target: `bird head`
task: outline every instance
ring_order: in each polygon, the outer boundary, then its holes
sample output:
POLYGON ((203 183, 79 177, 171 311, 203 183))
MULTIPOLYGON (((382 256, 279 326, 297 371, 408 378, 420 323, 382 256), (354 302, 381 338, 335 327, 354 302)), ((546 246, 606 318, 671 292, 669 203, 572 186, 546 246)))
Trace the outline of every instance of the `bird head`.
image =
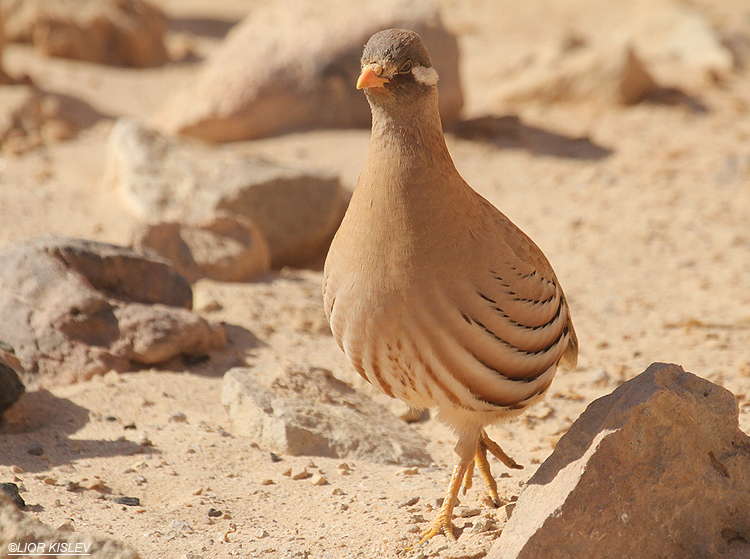
POLYGON ((361 62, 362 71, 357 82, 357 89, 364 89, 368 95, 401 94, 414 94, 425 93, 436 88, 438 77, 437 72, 432 66, 429 55, 420 36, 412 31, 400 29, 388 29, 374 34, 365 46, 361 62))

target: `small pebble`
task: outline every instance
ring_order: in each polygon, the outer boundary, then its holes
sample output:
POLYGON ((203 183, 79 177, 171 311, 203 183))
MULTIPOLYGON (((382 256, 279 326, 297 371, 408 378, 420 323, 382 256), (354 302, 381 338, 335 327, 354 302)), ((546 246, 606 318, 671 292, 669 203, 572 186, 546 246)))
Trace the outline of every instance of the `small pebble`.
POLYGON ((454 515, 457 517, 466 518, 470 517, 477 516, 481 513, 481 510, 477 507, 463 506, 459 506, 454 509, 454 515))
POLYGON ((269 536, 269 534, 266 530, 261 528, 260 530, 259 528, 255 535, 256 538, 261 539, 269 536))
POLYGON ((423 515, 419 514, 412 514, 407 522, 411 524, 416 523, 422 523, 426 521, 423 515))
POLYGON ((78 482, 69 480, 65 483, 65 487, 67 491, 71 492, 75 492, 79 490, 80 486, 78 482))
POLYGON ((74 529, 70 521, 68 521, 58 526, 57 529, 59 531, 69 532, 73 532, 75 530, 74 529))
POLYGON ((269 456, 271 461, 272 462, 277 463, 282 461, 282 459, 280 456, 273 452, 270 452, 269 456))
POLYGON ((221 517, 223 513, 221 510, 214 508, 209 508, 207 515, 210 517, 221 517))
POLYGON ((486 532, 491 530, 494 528, 494 524, 491 519, 485 518, 479 518, 473 522, 471 529, 468 531, 472 534, 477 534, 486 532))
POLYGON ((40 445, 35 445, 27 449, 27 453, 34 456, 40 456, 44 454, 44 450, 42 446, 40 445))
POLYGON ((398 474, 403 475, 415 475, 419 473, 419 468, 417 467, 413 467, 411 468, 405 468, 398 472, 398 474))
POLYGON ((291 469, 290 477, 294 480, 299 480, 306 479, 311 476, 306 467, 302 466, 296 466, 291 469))
POLYGON ((137 429, 136 424, 132 422, 123 426, 123 429, 128 430, 133 430, 137 429))
POLYGON ((152 446, 153 444, 149 437, 145 434, 143 434, 140 438, 138 442, 139 445, 142 446, 146 447, 148 446, 152 446))
POLYGON ((334 488, 331 492, 331 495, 345 495, 344 491, 337 487, 338 488, 334 488))
POLYGON ((147 479, 142 475, 138 474, 133 474, 132 478, 136 485, 142 485, 146 483, 147 483, 147 479))
POLYGON ((398 504, 398 508, 402 508, 415 505, 419 502, 420 498, 419 496, 414 496, 398 504))
POLYGON ((170 422, 177 423, 184 423, 188 420, 187 419, 185 414, 181 412, 175 412, 170 415, 169 420, 170 422))
POLYGON ((56 485, 57 483, 57 479, 53 477, 45 477, 43 481, 44 481, 45 484, 50 485, 56 485))
POLYGON ((140 506, 140 500, 136 497, 131 497, 126 496, 120 497, 114 499, 115 503, 124 505, 129 506, 140 506))
POLYGON ((113 422, 117 421, 117 417, 115 416, 110 415, 105 417, 105 420, 109 422, 113 422))
POLYGON ((19 487, 14 483, 0 483, 0 490, 8 496, 12 500, 14 504, 20 508, 25 508, 25 502, 19 493, 19 487))
POLYGON ((25 470, 21 467, 17 465, 12 465, 11 468, 11 472, 15 474, 21 474, 25 473, 25 470))
POLYGON ((327 485, 328 483, 327 479, 321 475, 319 474, 314 474, 311 479, 311 483, 316 486, 320 486, 327 485))
POLYGON ((265 479, 261 481, 261 485, 265 486, 272 485, 275 483, 272 479, 265 479))
POLYGON ((170 530, 174 530, 180 532, 186 532, 191 533, 194 531, 190 525, 186 522, 179 519, 175 519, 171 521, 169 526, 170 530))
POLYGON ((338 508, 340 509, 338 510, 344 511, 348 510, 349 506, 347 504, 343 503, 341 503, 338 508))
POLYGON ((609 374, 603 369, 596 373, 591 382, 592 385, 599 388, 603 388, 610 384, 611 380, 609 374))

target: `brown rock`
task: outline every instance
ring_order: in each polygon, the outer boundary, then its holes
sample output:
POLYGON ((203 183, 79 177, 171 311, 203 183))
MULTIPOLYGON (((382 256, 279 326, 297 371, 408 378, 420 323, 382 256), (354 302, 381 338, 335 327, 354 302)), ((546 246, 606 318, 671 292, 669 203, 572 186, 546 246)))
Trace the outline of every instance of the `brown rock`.
POLYGON ((221 400, 231 419, 236 433, 254 440, 275 452, 296 456, 307 455, 368 460, 376 463, 425 465, 433 462, 425 449, 426 443, 424 438, 386 410, 337 379, 327 370, 300 365, 290 365, 283 368, 269 387, 260 379, 269 372, 260 369, 234 368, 225 374, 221 400))
POLYGON ((449 124, 458 119, 463 103, 458 70, 458 50, 456 38, 442 26, 433 0, 368 0, 357 2, 338 0, 309 1, 280 0, 256 6, 242 23, 232 30, 222 47, 211 55, 197 81, 167 100, 155 123, 159 129, 219 142, 258 138, 300 129, 321 128, 366 127, 370 125, 370 112, 364 96, 355 88, 363 45, 372 34, 382 29, 394 27, 409 28, 421 34, 440 75, 440 111, 444 123, 449 124))
POLYGON ((750 438, 738 429, 738 405, 730 392, 675 365, 653 364, 643 373, 619 387, 614 392, 593 402, 560 440, 554 451, 527 483, 506 526, 486 559, 601 557, 620 559, 668 557, 717 557, 727 553, 729 540, 740 538, 750 541, 750 438))
POLYGON ((343 216, 349 198, 337 178, 328 172, 278 165, 256 157, 243 156, 229 147, 215 148, 165 137, 130 120, 119 120, 113 128, 109 141, 105 182, 120 189, 133 213, 148 222, 174 221, 186 224, 214 224, 213 232, 227 231, 219 216, 229 214, 239 219, 246 218, 256 225, 268 243, 273 268, 288 266, 303 267, 324 256, 343 216))
POLYGON ((10 41, 31 42, 42 54, 121 66, 144 67, 163 65, 168 59, 163 37, 166 29, 166 18, 159 9, 141 0, 0 0, 0 17, 4 17, 7 36, 10 41))
POLYGON ((240 282, 251 281, 270 271, 271 260, 269 247, 259 230, 250 220, 236 216, 225 214, 201 225, 185 225, 174 222, 162 222, 145 226, 135 233, 134 248, 152 250, 172 263, 176 270, 187 278, 192 283, 201 278, 209 278, 217 281, 240 282))
POLYGON ((21 244, 0 253, 0 337, 12 346, 25 369, 24 380, 46 385, 86 379, 113 369, 122 371, 160 362, 184 353, 201 355, 224 346, 226 340, 223 329, 208 323, 191 312, 192 294, 189 283, 164 261, 136 253, 128 249, 91 241, 50 238, 21 244))
POLYGON ((12 347, 0 341, 0 417, 2 417, 3 412, 15 403, 25 391, 25 388, 19 377, 22 368, 19 361, 16 357, 12 347))
POLYGON ((20 545, 18 552, 28 552, 23 556, 32 556, 39 551, 37 547, 29 548, 23 547, 29 544, 43 543, 47 552, 53 544, 61 554, 60 548, 63 543, 69 553, 77 552, 82 555, 85 553, 88 559, 138 559, 139 555, 135 550, 116 540, 78 533, 73 533, 64 529, 54 529, 21 512, 6 495, 0 492, 0 547, 3 557, 7 557, 6 552, 12 552, 11 545, 20 545))

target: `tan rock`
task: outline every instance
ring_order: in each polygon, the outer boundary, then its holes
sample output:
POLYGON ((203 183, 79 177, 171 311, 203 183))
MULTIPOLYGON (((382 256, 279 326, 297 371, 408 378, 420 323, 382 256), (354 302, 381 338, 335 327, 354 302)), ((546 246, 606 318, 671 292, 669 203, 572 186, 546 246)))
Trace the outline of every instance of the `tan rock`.
POLYGON ((600 45, 588 46, 585 42, 578 47, 562 51, 556 50, 541 55, 536 62, 515 79, 510 79, 498 91, 498 100, 504 103, 518 103, 532 100, 546 102, 596 101, 605 104, 631 105, 640 101, 656 89, 657 85, 632 46, 624 42, 604 47, 600 45))
POLYGON ((5 17, 5 28, 9 41, 32 42, 37 50, 46 55, 123 66, 146 67, 164 64, 168 59, 163 37, 166 29, 166 19, 161 10, 142 0, 0 0, 0 16, 5 17))
POLYGON ((675 365, 653 364, 643 373, 619 387, 614 392, 593 402, 562 438, 553 452, 526 484, 503 532, 488 554, 487 559, 602 557, 617 559, 665 557, 717 557, 727 553, 730 538, 750 539, 750 476, 750 438, 738 429, 738 405, 730 392, 675 365))
MULTIPOLYGON (((136 216, 149 222, 172 221, 184 224, 195 224, 219 234, 239 227, 221 219, 222 215, 230 214, 236 219, 247 218, 259 229, 270 250, 272 267, 294 266, 301 267, 314 263, 324 256, 343 216, 349 197, 336 176, 324 171, 276 164, 259 158, 240 155, 229 147, 217 148, 166 137, 131 120, 119 120, 113 128, 109 141, 105 173, 105 184, 120 189, 129 208, 136 216)), ((210 269, 210 255, 204 254, 203 258, 210 269)))
POLYGON ((260 368, 273 366, 265 364, 254 368, 234 368, 225 374, 222 392, 222 402, 233 423, 235 433, 247 437, 276 452, 297 456, 302 455, 366 460, 379 463, 424 465, 432 462, 425 448, 426 442, 424 438, 384 409, 335 378, 328 371, 303 365, 284 365, 269 387, 261 380, 271 373, 260 368))
POLYGON ((177 271, 193 283, 202 277, 218 281, 237 282, 251 281, 270 271, 271 259, 269 247, 261 232, 249 219, 228 214, 220 215, 203 224, 185 225, 174 222, 164 222, 146 225, 135 233, 134 248, 151 250, 170 261, 177 271))
POLYGON ((457 40, 440 23, 436 6, 432 0, 370 0, 355 2, 340 0, 280 0, 255 6, 246 19, 231 32, 220 49, 211 55, 197 81, 168 99, 155 122, 157 127, 171 133, 191 135, 205 140, 222 142, 262 137, 300 129, 321 128, 364 127, 370 124, 370 113, 364 95, 354 87, 359 73, 362 46, 373 33, 385 28, 398 27, 413 29, 422 36, 440 75, 440 110, 445 124, 456 120, 464 103, 459 81, 457 40))
POLYGON ((29 548, 23 547, 29 544, 44 544, 47 552, 53 544, 58 553, 73 552, 86 555, 90 559, 138 559, 139 555, 135 550, 116 540, 78 533, 73 533, 66 529, 54 529, 21 512, 6 495, 0 492, 0 549, 3 557, 7 557, 6 552, 12 553, 11 545, 20 545, 16 553, 25 551, 31 555, 39 551, 37 547, 29 548))

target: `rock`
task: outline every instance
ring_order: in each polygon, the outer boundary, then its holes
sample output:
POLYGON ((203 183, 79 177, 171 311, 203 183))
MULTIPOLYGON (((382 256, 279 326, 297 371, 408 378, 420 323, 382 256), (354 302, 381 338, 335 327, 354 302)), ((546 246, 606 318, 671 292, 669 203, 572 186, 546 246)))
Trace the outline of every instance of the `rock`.
POLYGON ((4 18, 7 37, 10 41, 33 43, 36 49, 44 55, 62 57, 120 66, 145 67, 163 65, 168 59, 164 38, 166 19, 161 10, 142 0, 0 0, 0 17, 4 18))
POLYGON ((36 148, 44 144, 67 139, 75 135, 78 125, 70 119, 62 108, 59 98, 53 95, 43 93, 33 85, 19 84, 17 85, 6 85, 0 88, 0 147, 5 154, 17 155, 36 148))
POLYGON ((302 480, 311 477, 311 475, 305 467, 301 465, 293 466, 290 473, 291 480, 302 480))
POLYGON ((140 499, 136 497, 122 496, 124 497, 119 497, 114 499, 114 503, 121 504, 127 506, 140 506, 140 499))
POLYGON ((104 181, 122 192, 131 211, 138 217, 148 222, 169 221, 194 224, 206 223, 209 230, 228 237, 233 226, 224 224, 218 216, 229 214, 239 221, 249 219, 259 229, 269 246, 272 266, 278 268, 288 265, 302 267, 323 257, 346 209, 348 197, 337 177, 325 172, 277 165, 256 157, 243 156, 230 146, 215 148, 165 137, 130 120, 120 120, 114 125, 109 142, 104 181))
POLYGON ((656 89, 657 85, 636 52, 630 44, 623 42, 605 46, 599 45, 589 46, 584 41, 581 45, 571 48, 540 53, 537 61, 517 78, 508 80, 498 91, 499 102, 516 103, 532 100, 542 102, 596 101, 605 104, 632 105, 642 100, 656 89))
POLYGON ((19 492, 19 488, 17 484, 13 483, 0 483, 0 492, 4 493, 19 509, 25 508, 26 504, 24 500, 21 496, 19 492))
POLYGON ((732 52, 723 42, 721 37, 712 27, 708 20, 699 10, 684 2, 672 1, 642 3, 632 24, 631 33, 633 46, 659 81, 674 87, 694 88, 704 84, 727 78, 734 68, 734 62, 732 52))
POLYGON ((312 485, 319 486, 328 485, 328 483, 327 479, 323 476, 319 474, 316 474, 312 476, 310 481, 312 485))
POLYGON ((227 214, 219 214, 207 223, 196 225, 181 224, 176 222, 162 222, 143 226, 135 235, 133 246, 139 250, 149 249, 171 262, 177 271, 186 277, 192 283, 202 278, 231 282, 245 282, 254 280, 270 271, 271 258, 268 244, 259 230, 250 220, 227 214))
POLYGON ((558 443, 553 453, 540 467, 523 488, 509 522, 486 558, 491 559, 597 557, 605 556, 612 559, 666 557, 719 557, 728 552, 728 541, 739 537, 750 541, 750 438, 738 429, 738 406, 732 394, 722 387, 682 370, 678 365, 656 364, 604 397, 593 402, 558 443))
POLYGON ((225 346, 226 339, 223 327, 212 325, 190 311, 192 292, 186 279, 175 272, 166 261, 146 256, 125 248, 91 241, 57 238, 23 242, 0 253, 0 337, 13 346, 25 372, 23 378, 42 386, 83 380, 112 370, 123 371, 160 363, 182 354, 201 355, 225 346))
POLYGON ((387 411, 336 378, 327 370, 298 365, 285 366, 268 388, 259 378, 263 371, 250 368, 234 368, 225 374, 221 400, 232 421, 236 433, 249 438, 279 453, 368 460, 374 463, 429 465, 432 461, 425 449, 426 440, 387 411))
POLYGON ((8 497, 0 492, 0 548, 4 556, 12 544, 19 545, 18 552, 26 552, 32 555, 39 550, 35 547, 27 546, 44 543, 47 552, 53 544, 59 553, 69 553, 88 554, 87 559, 138 559, 139 555, 135 550, 116 540, 78 533, 72 533, 66 530, 55 530, 26 515, 17 508, 8 497))
POLYGON ((11 407, 21 396, 25 392, 25 387, 18 376, 24 371, 12 348, 7 344, 0 342, 0 419, 5 410, 11 407))
POLYGON ((457 39, 441 25, 434 0, 367 0, 356 2, 337 0, 311 1, 282 0, 255 6, 246 19, 232 30, 221 47, 210 56, 197 80, 168 99, 154 124, 170 133, 185 134, 209 141, 224 142, 258 138, 301 129, 322 128, 367 127, 370 123, 370 112, 364 95, 355 89, 363 46, 372 34, 383 29, 394 27, 413 29, 422 36, 440 75, 440 109, 443 122, 449 124, 457 120, 463 104, 463 97, 459 80, 457 39))

